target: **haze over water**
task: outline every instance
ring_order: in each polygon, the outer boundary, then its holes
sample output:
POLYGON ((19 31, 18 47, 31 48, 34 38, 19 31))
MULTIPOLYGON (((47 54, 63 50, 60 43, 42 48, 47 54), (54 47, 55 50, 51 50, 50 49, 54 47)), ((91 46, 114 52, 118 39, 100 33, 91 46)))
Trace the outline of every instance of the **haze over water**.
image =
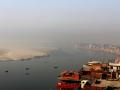
POLYGON ((119 41, 120 35, 119 37, 120 29, 120 16, 120 11, 119 0, 114 0, 116 1, 110 0, 99 0, 101 1, 91 0, 84 1, 80 0, 62 0, 58 1, 54 0, 46 0, 42 1, 34 0, 22 0, 18 1, 14 0, 4 0, 0 1, 0 31, 0 43, 1 47, 31 47, 63 47, 67 46, 68 48, 71 44, 69 43, 75 43, 79 41, 82 42, 90 42, 103 43, 107 43, 120 44, 119 41))

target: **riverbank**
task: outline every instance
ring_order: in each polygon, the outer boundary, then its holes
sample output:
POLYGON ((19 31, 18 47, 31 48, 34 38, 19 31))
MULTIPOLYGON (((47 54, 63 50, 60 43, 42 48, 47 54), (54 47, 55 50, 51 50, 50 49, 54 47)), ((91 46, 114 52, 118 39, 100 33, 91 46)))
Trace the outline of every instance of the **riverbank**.
POLYGON ((24 60, 30 60, 35 58, 48 57, 50 52, 52 52, 56 50, 56 49, 49 48, 48 50, 48 48, 36 49, 25 49, 21 48, 23 49, 0 49, 0 61, 9 61, 24 60))
POLYGON ((120 46, 118 45, 102 44, 98 44, 88 43, 78 43, 80 44, 76 44, 75 47, 75 48, 79 48, 89 50, 96 51, 100 51, 114 54, 120 55, 120 46))

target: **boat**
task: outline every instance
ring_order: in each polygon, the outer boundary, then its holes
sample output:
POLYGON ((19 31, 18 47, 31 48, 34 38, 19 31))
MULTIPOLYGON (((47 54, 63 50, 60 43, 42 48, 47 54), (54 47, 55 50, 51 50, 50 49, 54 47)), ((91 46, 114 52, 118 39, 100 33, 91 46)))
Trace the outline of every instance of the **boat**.
POLYGON ((63 71, 58 78, 59 81, 58 82, 56 86, 58 87, 56 88, 63 89, 69 89, 73 90, 80 87, 80 74, 78 72, 72 71, 63 71))
POLYGON ((117 62, 112 63, 108 62, 110 63, 102 63, 98 61, 99 62, 95 61, 91 61, 89 62, 85 65, 83 65, 83 67, 78 71, 68 71, 66 70, 62 72, 58 78, 58 80, 57 85, 56 85, 58 89, 63 90, 120 90, 120 63, 115 63, 117 62))
POLYGON ((58 82, 57 84, 57 88, 62 89, 73 89, 73 90, 80 87, 80 84, 78 83, 65 82, 61 81, 63 82, 58 82))

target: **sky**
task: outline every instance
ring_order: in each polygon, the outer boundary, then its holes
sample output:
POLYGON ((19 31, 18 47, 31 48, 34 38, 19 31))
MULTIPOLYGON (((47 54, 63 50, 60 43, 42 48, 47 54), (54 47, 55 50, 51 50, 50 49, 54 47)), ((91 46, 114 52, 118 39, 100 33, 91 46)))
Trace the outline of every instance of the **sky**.
POLYGON ((48 44, 48 43, 62 45, 66 42, 80 41, 85 42, 92 42, 113 43, 120 44, 119 41, 120 35, 119 37, 120 29, 120 4, 120 0, 0 0, 0 44, 4 46, 6 45, 11 46, 14 44, 19 45, 34 45, 39 45, 44 46, 48 44))

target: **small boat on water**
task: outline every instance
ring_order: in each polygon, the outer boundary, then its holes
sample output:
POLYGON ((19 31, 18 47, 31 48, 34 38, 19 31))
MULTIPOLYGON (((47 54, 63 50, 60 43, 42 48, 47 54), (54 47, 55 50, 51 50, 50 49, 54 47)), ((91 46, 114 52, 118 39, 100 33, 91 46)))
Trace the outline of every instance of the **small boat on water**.
POLYGON ((62 89, 60 88, 65 89, 69 89, 73 90, 80 87, 80 74, 78 72, 72 71, 63 71, 58 78, 59 80, 59 82, 57 84, 57 88, 59 88, 62 89))
POLYGON ((57 84, 57 88, 62 89, 73 89, 73 90, 80 87, 80 84, 79 83, 75 83, 65 82, 61 81, 63 82, 58 82, 57 84))
POLYGON ((61 73, 58 79, 62 81, 62 80, 65 81, 63 80, 72 81, 79 81, 80 79, 80 74, 78 72, 72 71, 65 71, 61 73))

